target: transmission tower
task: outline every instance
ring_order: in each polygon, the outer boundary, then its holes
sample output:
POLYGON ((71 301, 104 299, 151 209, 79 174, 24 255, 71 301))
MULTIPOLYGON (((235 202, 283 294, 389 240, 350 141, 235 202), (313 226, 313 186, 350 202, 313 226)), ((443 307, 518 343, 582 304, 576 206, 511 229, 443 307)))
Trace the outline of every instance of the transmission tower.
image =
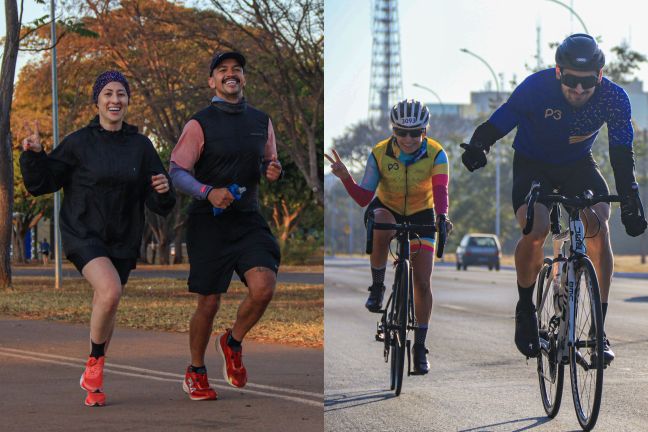
POLYGON ((369 118, 378 124, 385 125, 388 120, 388 110, 398 101, 402 99, 401 61, 400 48, 400 38, 398 12, 398 0, 374 0, 373 17, 373 38, 369 106, 369 118))

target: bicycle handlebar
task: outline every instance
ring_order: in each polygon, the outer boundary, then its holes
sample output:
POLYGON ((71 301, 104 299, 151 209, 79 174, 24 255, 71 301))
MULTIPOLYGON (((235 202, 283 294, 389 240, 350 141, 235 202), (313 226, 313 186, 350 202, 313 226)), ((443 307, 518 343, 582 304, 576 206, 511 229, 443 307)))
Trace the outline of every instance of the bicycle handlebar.
POLYGON ((394 230, 398 233, 410 233, 419 230, 431 230, 438 233, 436 258, 442 258, 447 236, 445 223, 445 219, 443 219, 443 223, 438 227, 436 225, 426 224, 417 224, 406 222, 401 224, 383 223, 375 222, 373 214, 370 212, 367 222, 366 253, 371 255, 373 248, 373 230, 394 230))
POLYGON ((531 188, 527 196, 527 204, 526 223, 522 233, 527 236, 531 231, 533 226, 534 214, 534 205, 539 195, 540 191, 540 183, 536 181, 533 181, 531 188))
MULTIPOLYGON (((583 196, 568 197, 557 194, 551 194, 543 195, 543 201, 549 203, 558 203, 579 210, 590 207, 601 202, 605 202, 609 203, 616 202, 621 202, 622 198, 618 195, 603 195, 593 196, 592 192, 588 190, 583 193, 583 196)), ((527 197, 527 204, 526 223, 522 233, 526 235, 532 231, 534 216, 534 205, 540 194, 540 182, 534 181, 527 197)))
POLYGON ((436 254, 437 258, 442 258, 447 237, 446 219, 445 216, 440 216, 440 222, 437 229, 438 235, 437 247, 436 254))

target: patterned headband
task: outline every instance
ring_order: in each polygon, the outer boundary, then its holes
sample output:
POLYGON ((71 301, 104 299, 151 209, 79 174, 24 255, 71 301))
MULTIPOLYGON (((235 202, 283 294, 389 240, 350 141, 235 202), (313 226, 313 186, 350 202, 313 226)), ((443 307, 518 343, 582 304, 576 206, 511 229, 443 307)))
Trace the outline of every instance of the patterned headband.
POLYGON ((122 73, 115 71, 106 71, 98 76, 94 84, 93 89, 93 100, 96 104, 98 101, 98 96, 101 91, 108 83, 113 82, 117 82, 121 83, 124 87, 129 98, 129 100, 131 95, 130 88, 128 82, 122 73))

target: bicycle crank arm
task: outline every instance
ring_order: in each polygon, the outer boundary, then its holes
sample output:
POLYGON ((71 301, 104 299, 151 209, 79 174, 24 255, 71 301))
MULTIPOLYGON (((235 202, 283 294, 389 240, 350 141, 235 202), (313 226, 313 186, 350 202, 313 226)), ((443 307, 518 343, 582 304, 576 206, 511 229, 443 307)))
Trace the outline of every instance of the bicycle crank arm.
POLYGON ((587 361, 582 355, 579 351, 575 351, 576 359, 576 363, 582 367, 586 371, 590 370, 590 366, 587 361))

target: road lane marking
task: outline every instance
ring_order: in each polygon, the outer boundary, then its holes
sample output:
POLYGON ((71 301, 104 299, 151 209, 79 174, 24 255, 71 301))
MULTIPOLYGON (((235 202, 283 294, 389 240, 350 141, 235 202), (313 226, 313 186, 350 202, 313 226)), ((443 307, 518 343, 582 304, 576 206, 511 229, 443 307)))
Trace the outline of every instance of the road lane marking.
MULTIPOLYGON (((109 367, 104 368, 104 371, 125 376, 135 377, 168 382, 182 382, 184 375, 135 367, 131 366, 111 363, 109 367), (136 372, 142 372, 138 374, 123 371, 118 369, 130 370, 136 372), (150 374, 148 375, 142 375, 141 373, 150 374)), ((3 347, 0 350, 0 355, 4 355, 18 358, 74 367, 76 368, 84 365, 85 361, 81 359, 50 354, 40 353, 3 347)), ((292 396, 264 391, 252 390, 247 388, 241 389, 222 384, 212 384, 213 387, 225 390, 240 391, 240 392, 282 399, 317 407, 323 407, 323 401, 318 401, 292 396)), ((248 383, 245 387, 251 387, 278 392, 307 396, 317 398, 323 398, 323 395, 316 393, 271 386, 258 384, 248 383)), ((217 381, 225 383, 224 379, 212 379, 211 381, 217 381)))

